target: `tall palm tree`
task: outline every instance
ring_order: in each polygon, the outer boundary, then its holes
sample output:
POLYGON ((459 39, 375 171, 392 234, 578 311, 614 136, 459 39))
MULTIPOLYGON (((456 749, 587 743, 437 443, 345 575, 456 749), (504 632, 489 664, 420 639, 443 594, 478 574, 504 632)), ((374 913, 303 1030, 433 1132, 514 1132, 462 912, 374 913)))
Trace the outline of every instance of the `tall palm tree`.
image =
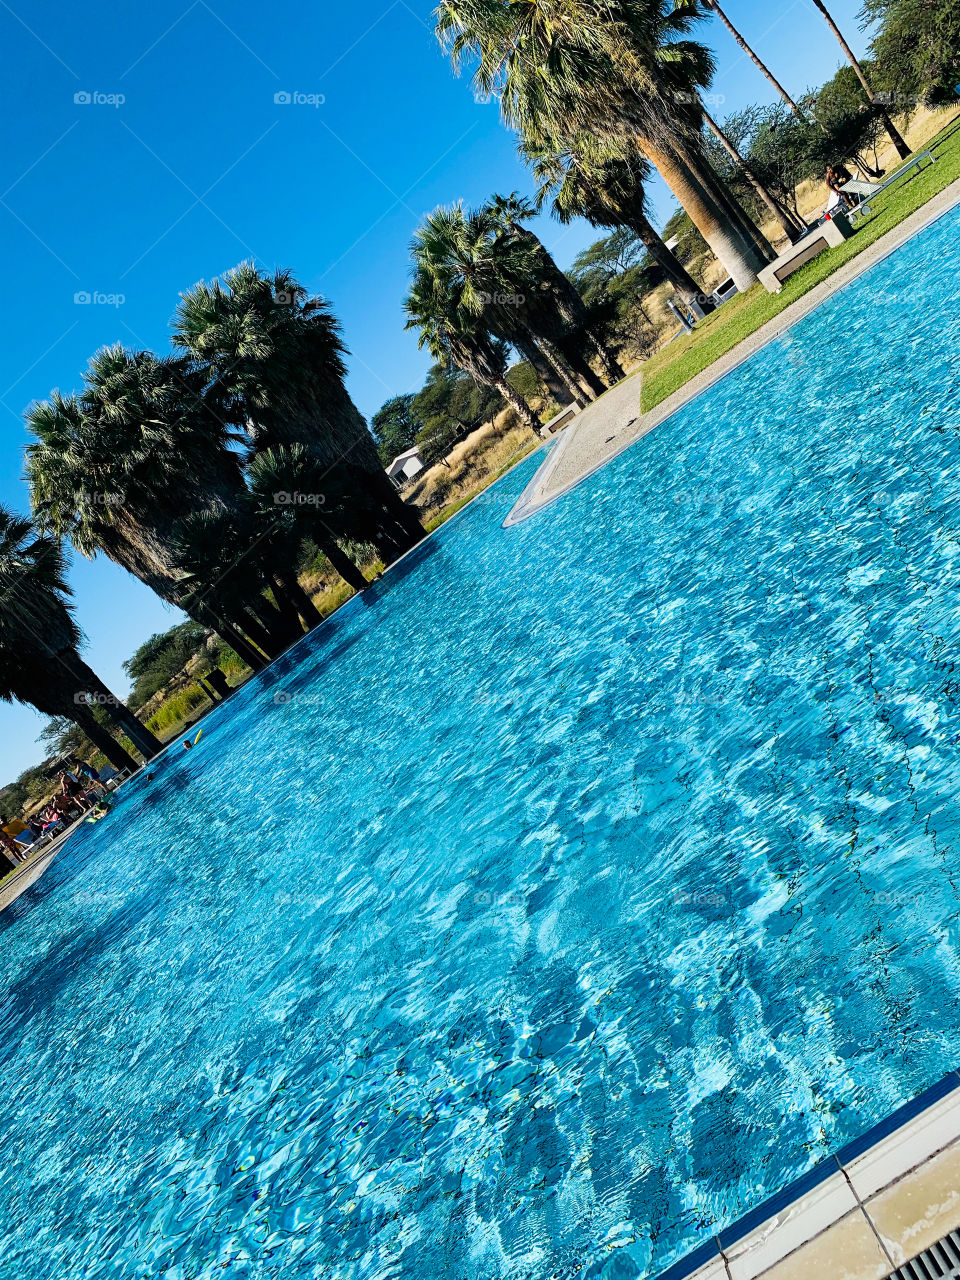
POLYGON ((65 578, 65 561, 58 541, 38 534, 30 521, 0 506, 0 699, 28 703, 49 716, 67 718, 79 726, 90 740, 118 769, 137 769, 137 763, 101 724, 92 711, 96 705, 120 728, 147 760, 162 750, 162 744, 106 686, 78 654, 82 638, 67 601, 71 593, 65 578))
MULTIPOLYGON (((591 348, 600 362, 611 385, 624 377, 624 372, 613 354, 595 331, 586 307, 576 288, 558 266, 553 257, 540 240, 525 224, 534 216, 536 210, 530 202, 514 192, 507 196, 495 195, 484 205, 484 210, 494 221, 497 231, 494 249, 499 252, 512 241, 517 244, 533 264, 534 278, 540 283, 552 309, 556 311, 569 328, 569 337, 566 342, 561 339, 560 345, 570 359, 571 353, 580 356, 580 345, 584 343, 591 348)), ((588 365, 584 373, 588 375, 592 372, 588 365)))
POLYGON ((807 124, 806 117, 799 106, 753 49, 731 21, 717 0, 701 0, 705 7, 718 16, 740 47, 768 80, 776 92, 789 107, 798 120, 807 124))
MULTIPOLYGON (((100 550, 171 603, 185 608, 187 574, 173 553, 172 530, 187 513, 211 504, 228 508, 240 501, 244 491, 240 456, 228 446, 235 440, 223 414, 205 390, 205 376, 182 359, 161 359, 148 352, 130 352, 118 345, 95 354, 87 369, 81 395, 65 397, 58 392, 27 411, 27 427, 37 439, 27 450, 27 471, 34 510, 42 526, 70 539, 80 553, 90 558, 100 550)), ((256 654, 225 615, 214 583, 202 596, 193 592, 190 615, 220 633, 250 665, 257 665, 256 654)))
POLYGON ((412 245, 414 273, 403 307, 408 318, 406 327, 420 329, 419 345, 428 349, 435 360, 444 364, 450 361, 477 381, 497 391, 527 427, 536 434, 540 424, 529 405, 507 379, 506 346, 492 335, 473 296, 484 291, 477 289, 473 258, 462 252, 464 213, 459 206, 451 210, 437 210, 427 218, 418 230, 412 245))
POLYGON ((703 115, 706 126, 711 131, 754 189, 768 213, 780 226, 784 234, 794 243, 806 230, 806 224, 797 219, 775 199, 773 195, 761 181, 751 166, 721 127, 704 108, 703 115))
POLYGON ((497 96, 505 122, 524 136, 562 136, 567 132, 633 139, 663 178, 741 290, 750 287, 773 252, 734 201, 710 165, 700 136, 701 116, 698 92, 709 84, 714 62, 707 47, 686 38, 696 21, 705 15, 697 0, 551 0, 531 0, 522 6, 510 0, 447 0, 437 11, 437 32, 458 70, 475 61, 474 84, 481 97, 497 96))
POLYGON ((181 296, 174 324, 174 342, 204 367, 219 402, 224 404, 233 421, 244 426, 255 449, 302 444, 324 465, 350 472, 357 486, 370 494, 383 509, 394 531, 390 541, 377 541, 387 559, 417 543, 424 532, 414 511, 403 502, 383 470, 372 435, 345 388, 344 348, 337 323, 325 301, 310 294, 289 271, 279 271, 268 277, 247 261, 211 284, 201 282, 181 296))
POLYGON ((704 295, 701 287, 665 243, 650 221, 645 185, 651 175, 651 166, 634 145, 615 143, 599 147, 588 137, 565 142, 557 139, 526 140, 520 145, 521 154, 531 166, 538 185, 537 204, 541 209, 549 202, 554 216, 565 225, 581 216, 598 228, 628 228, 643 244, 649 255, 687 303, 695 302, 706 311, 713 310, 713 304, 704 295))
POLYGON ((895 126, 889 114, 878 101, 860 63, 822 0, 811 0, 814 5, 822 15, 830 29, 835 36, 858 78, 869 101, 876 111, 878 116, 895 147, 901 160, 907 160, 911 154, 911 149, 895 126))

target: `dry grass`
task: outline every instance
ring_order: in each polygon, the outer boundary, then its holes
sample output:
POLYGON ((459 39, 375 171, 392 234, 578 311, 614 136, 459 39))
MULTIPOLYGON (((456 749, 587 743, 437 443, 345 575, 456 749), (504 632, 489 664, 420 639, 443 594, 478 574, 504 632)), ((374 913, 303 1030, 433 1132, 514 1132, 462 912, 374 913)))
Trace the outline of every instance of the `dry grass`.
POLYGON ((418 508, 428 528, 435 528, 506 469, 541 443, 527 428, 517 425, 511 413, 498 415, 497 425, 487 423, 458 444, 447 457, 446 462, 437 464, 420 475, 405 497, 418 508))

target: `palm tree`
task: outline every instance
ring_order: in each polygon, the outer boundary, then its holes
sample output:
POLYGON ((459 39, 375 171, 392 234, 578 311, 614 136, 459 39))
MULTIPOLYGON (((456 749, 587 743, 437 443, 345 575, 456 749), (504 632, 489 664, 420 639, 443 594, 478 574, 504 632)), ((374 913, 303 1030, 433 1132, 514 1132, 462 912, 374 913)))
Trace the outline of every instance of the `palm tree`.
POLYGON ((505 122, 524 136, 560 136, 585 133, 603 140, 615 137, 632 139, 659 172, 741 290, 749 288, 773 252, 730 196, 708 162, 700 133, 702 119, 698 91, 708 85, 713 71, 713 57, 704 46, 686 38, 695 21, 705 16, 697 0, 612 0, 600 7, 587 0, 533 0, 520 6, 511 0, 448 0, 437 12, 437 32, 458 70, 471 60, 477 63, 473 81, 480 96, 497 96, 505 122))
POLYGON ((878 116, 895 147, 901 160, 907 160, 911 154, 911 149, 894 125, 889 113, 885 111, 879 102, 858 60, 822 0, 811 0, 814 5, 822 15, 844 52, 859 80, 869 101, 876 111, 878 116))
MULTIPOLYGON (((569 359, 572 352, 580 358, 579 346, 583 341, 592 348, 604 369, 610 385, 623 379, 625 373, 613 354, 595 331, 586 307, 577 289, 557 265, 553 257, 540 240, 525 224, 537 212, 532 204, 514 192, 507 196, 495 195, 484 205, 484 210, 493 220, 497 229, 496 251, 513 241, 520 246, 533 265, 534 276, 548 297, 550 303, 569 328, 569 339, 559 344, 569 359)), ((593 372, 586 366, 586 374, 593 372)))
POLYGON ((323 465, 349 472, 358 488, 369 493, 383 510, 392 533, 388 539, 377 533, 377 544, 386 559, 406 550, 425 534, 413 510, 403 502, 382 468, 371 432, 345 389, 345 351, 336 322, 325 300, 311 296, 289 271, 278 271, 270 278, 247 261, 211 284, 201 282, 181 297, 174 324, 174 344, 191 354, 206 372, 215 395, 233 421, 245 427, 255 450, 302 443, 323 465))
POLYGON ((540 209, 550 201, 552 212, 561 223, 568 224, 575 217, 582 217, 598 228, 628 228, 643 244, 649 255, 687 303, 695 303, 707 312, 715 305, 704 295, 701 287, 665 243, 650 221, 645 186, 652 168, 636 147, 629 144, 598 147, 590 138, 581 138, 565 143, 557 139, 521 142, 521 154, 531 166, 538 185, 537 204, 540 209))
POLYGON ((451 361, 483 384, 496 389, 529 428, 537 432, 539 425, 534 413, 506 379, 506 343, 514 346, 529 358, 538 351, 581 407, 587 400, 575 372, 555 345, 539 331, 535 337, 529 325, 533 263, 518 260, 519 254, 493 253, 494 222, 487 215, 467 214, 460 205, 437 209, 423 221, 411 245, 415 273, 405 306, 409 327, 421 329, 421 346, 427 346, 438 362, 451 361))
MULTIPOLYGON (((235 439, 214 399, 205 392, 205 377, 183 359, 160 359, 149 352, 130 352, 118 345, 101 351, 89 362, 82 395, 65 397, 58 392, 27 411, 27 425, 38 441, 27 448, 27 471, 33 505, 41 526, 70 539, 81 554, 91 558, 100 550, 171 603, 185 608, 188 575, 173 553, 172 528, 188 513, 211 504, 228 508, 237 504, 244 493, 240 456, 229 446, 235 439)), ((191 583, 191 617, 219 632, 248 663, 257 666, 257 654, 225 615, 212 580, 201 597, 191 583)))
POLYGON ((542 264, 528 244, 506 234, 502 221, 487 208, 469 213, 460 204, 435 210, 422 224, 415 243, 414 260, 431 264, 435 288, 455 291, 456 304, 477 330, 482 329, 496 342, 506 342, 534 364, 541 358, 572 400, 582 406, 605 389, 578 349, 571 353, 564 344, 569 332, 549 283, 543 277, 542 264))
POLYGON ((747 42, 743 36, 733 24, 717 0, 702 0, 705 7, 716 14, 742 49, 767 79, 798 120, 807 124, 806 118, 799 106, 747 42))
POLYGON ((528 428, 537 434, 540 424, 533 411, 507 379, 506 344, 497 341, 485 323, 476 259, 463 249, 470 238, 466 218, 460 205, 452 209, 439 209, 427 217, 412 243, 414 274, 404 306, 408 318, 406 327, 420 329, 419 346, 427 348, 438 363, 451 362, 481 383, 496 390, 528 428))
POLYGON ((335 571, 356 591, 364 591, 369 584, 359 567, 339 545, 338 537, 365 532, 369 525, 370 513, 351 511, 349 487, 343 486, 301 444, 268 449, 254 455, 248 469, 251 492, 260 512, 261 520, 270 524, 270 545, 284 547, 283 559, 290 564, 301 548, 306 534, 326 557, 335 571))
POLYGON ((806 225, 793 217, 788 210, 782 207, 764 184, 721 127, 704 108, 703 115, 705 124, 744 175, 754 189, 768 213, 780 226, 785 234, 793 244, 806 232, 806 225))
POLYGON ((136 762, 95 717, 92 707, 99 706, 148 760, 162 749, 162 744, 104 684, 78 654, 82 637, 67 600, 71 593, 65 578, 65 561, 58 541, 38 534, 30 521, 0 506, 0 699, 28 703, 49 716, 67 718, 79 726, 90 740, 119 769, 137 769, 136 762))

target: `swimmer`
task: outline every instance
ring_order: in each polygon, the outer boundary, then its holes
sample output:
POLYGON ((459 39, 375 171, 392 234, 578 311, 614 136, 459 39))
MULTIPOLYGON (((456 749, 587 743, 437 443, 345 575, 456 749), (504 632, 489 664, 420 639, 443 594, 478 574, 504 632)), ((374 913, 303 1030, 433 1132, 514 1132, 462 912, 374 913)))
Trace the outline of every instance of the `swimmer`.
POLYGON ((183 747, 188 750, 192 748, 194 744, 187 738, 183 743, 183 747))

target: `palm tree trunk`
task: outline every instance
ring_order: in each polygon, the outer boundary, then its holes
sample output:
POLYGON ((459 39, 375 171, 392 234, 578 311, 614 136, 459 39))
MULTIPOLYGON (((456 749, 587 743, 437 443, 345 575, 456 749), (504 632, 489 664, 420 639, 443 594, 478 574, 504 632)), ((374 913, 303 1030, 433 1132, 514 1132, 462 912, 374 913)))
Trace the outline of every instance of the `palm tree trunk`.
POLYGON ((386 514, 398 529, 398 543, 401 553, 404 553, 423 539, 426 535, 415 509, 409 506, 403 501, 394 485, 383 470, 381 464, 376 471, 364 471, 364 487, 384 510, 386 514))
POLYGON ((731 22, 717 0, 705 0, 706 6, 717 14, 737 43, 771 84, 777 93, 801 122, 807 123, 806 118, 800 108, 731 22))
POLYGON ((556 345, 557 349, 565 358, 582 384, 589 389, 593 398, 599 397, 607 390, 607 386, 595 372, 581 349, 581 345, 587 335, 585 329, 578 333, 558 337, 556 345))
POLYGON ((528 347, 517 346, 518 351, 526 358, 534 369, 547 392, 555 402, 564 407, 572 402, 569 391, 538 349, 531 343, 528 347))
POLYGON ((284 583, 278 574, 273 574, 271 578, 271 583, 276 606, 281 616, 284 629, 289 637, 288 644, 294 642, 301 637, 304 633, 296 606, 287 591, 284 583))
POLYGON ((526 401, 514 387, 505 379, 493 379, 493 386, 510 406, 523 424, 539 436, 540 423, 526 401))
POLYGON ((648 139, 640 138, 638 142, 641 150, 656 168, 741 292, 745 291, 757 282, 758 273, 766 264, 766 259, 730 213, 726 200, 718 190, 719 182, 673 148, 667 149, 648 139))
POLYGON ((310 597, 302 586, 295 572, 283 572, 279 576, 286 593, 296 609, 304 625, 308 631, 319 625, 324 621, 323 616, 316 607, 310 597))
POLYGON ((90 741, 110 762, 113 767, 121 771, 126 770, 136 772, 139 767, 136 761, 125 749, 97 720, 87 705, 74 705, 66 714, 78 725, 90 741))
POLYGON ((593 329, 588 325, 585 330, 585 335, 589 343, 602 363, 609 386, 613 386, 626 376, 623 368, 612 351, 593 329))
POLYGON ((208 627, 226 643, 231 646, 240 658, 255 671, 262 669, 266 664, 266 658, 244 634, 231 622, 218 614, 214 608, 197 599, 192 606, 197 614, 196 620, 208 627))
POLYGON ((704 108, 703 115, 704 121, 711 130, 754 188, 768 212, 779 224, 784 233, 792 243, 796 242, 806 229, 806 225, 798 226, 787 212, 781 207, 722 129, 704 108))
POLYGON ((224 642, 229 645, 246 664, 254 671, 262 670, 267 664, 267 659, 254 644, 235 627, 231 623, 221 620, 216 629, 217 633, 224 642))
POLYGON ((595 397, 586 391, 567 361, 550 340, 539 334, 530 333, 530 338, 539 350, 544 359, 551 367, 567 389, 568 392, 581 409, 595 397))
POLYGON ((63 652, 58 655, 60 660, 77 679, 75 697, 80 705, 92 699, 96 704, 101 705, 108 716, 125 734, 145 759, 149 760, 163 749, 163 744, 109 689, 89 666, 75 654, 63 652))
POLYGON ((631 210, 624 216, 630 220, 625 223, 639 238, 650 256, 676 288, 682 299, 688 303, 695 303, 706 312, 714 310, 716 305, 704 292, 702 288, 668 247, 660 235, 642 212, 631 210))
POLYGON ((366 590, 369 584, 358 565, 343 551, 332 535, 325 535, 314 532, 313 535, 319 548, 329 561, 335 572, 349 585, 359 592, 366 590))
POLYGON ((282 621, 278 612, 264 597, 259 597, 256 611, 250 604, 246 605, 237 621, 239 630, 249 635, 254 644, 265 653, 268 660, 272 660, 287 647, 288 638, 283 631, 282 621), (269 609, 272 616, 265 619, 263 615, 269 609))
POLYGON ((908 159, 911 153, 909 146, 894 125, 888 113, 881 108, 860 64, 822 0, 812 0, 815 7, 820 11, 854 70, 870 103, 878 110, 878 114, 902 161, 908 159))

